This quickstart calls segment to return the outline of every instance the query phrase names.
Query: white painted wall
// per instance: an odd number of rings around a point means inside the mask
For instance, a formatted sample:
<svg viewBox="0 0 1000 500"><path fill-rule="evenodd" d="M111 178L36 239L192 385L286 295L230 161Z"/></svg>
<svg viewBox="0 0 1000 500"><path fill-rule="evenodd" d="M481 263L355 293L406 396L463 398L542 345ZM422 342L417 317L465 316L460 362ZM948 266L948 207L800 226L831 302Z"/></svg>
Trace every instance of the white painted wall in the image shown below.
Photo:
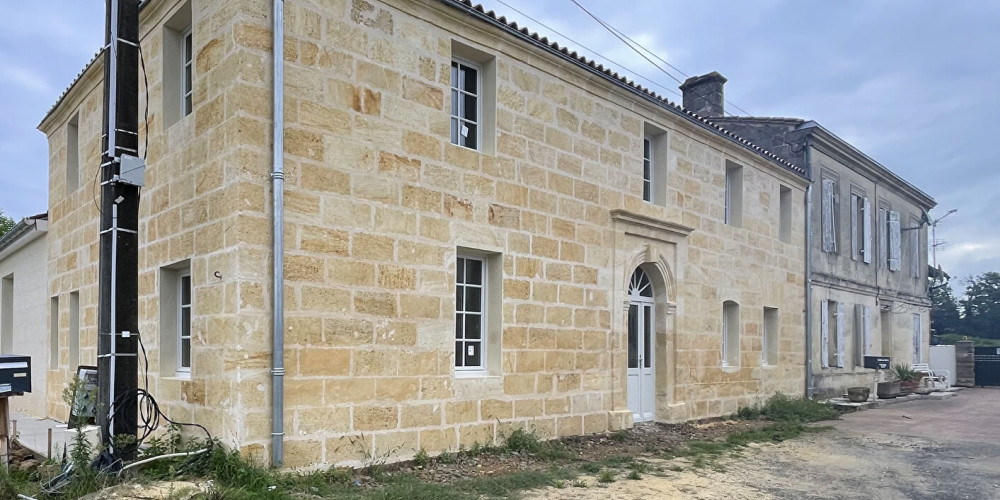
<svg viewBox="0 0 1000 500"><path fill-rule="evenodd" d="M938 345L929 347L929 364L930 370L937 371L948 370L948 378L947 382L948 386L953 385L956 377L956 349L954 345Z"/></svg>
<svg viewBox="0 0 1000 500"><path fill-rule="evenodd" d="M10 346L10 351L2 354L14 354L31 356L32 393L10 398L10 408L37 417L46 417L46 376L49 360L49 329L48 325L49 305L48 289L46 237L43 232L39 237L0 260L0 279L13 274L14 281L13 294L13 339L4 339L1 345ZM0 304L5 299L0 296Z"/></svg>

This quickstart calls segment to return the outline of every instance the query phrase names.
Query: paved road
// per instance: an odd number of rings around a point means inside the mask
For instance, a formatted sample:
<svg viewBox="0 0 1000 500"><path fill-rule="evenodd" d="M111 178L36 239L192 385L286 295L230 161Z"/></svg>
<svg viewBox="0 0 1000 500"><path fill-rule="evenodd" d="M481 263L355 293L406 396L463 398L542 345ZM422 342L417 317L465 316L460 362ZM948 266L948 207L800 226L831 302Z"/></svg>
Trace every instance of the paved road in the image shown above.
<svg viewBox="0 0 1000 500"><path fill-rule="evenodd" d="M963 390L955 397L942 400L922 400L854 413L832 423L833 430L781 443L756 446L721 462L723 470L685 468L679 472L667 472L658 477L648 475L641 481L620 480L607 487L552 489L537 492L532 498L560 499L645 500L682 498L735 500L795 499L976 500L1000 499L1000 388Z"/></svg>

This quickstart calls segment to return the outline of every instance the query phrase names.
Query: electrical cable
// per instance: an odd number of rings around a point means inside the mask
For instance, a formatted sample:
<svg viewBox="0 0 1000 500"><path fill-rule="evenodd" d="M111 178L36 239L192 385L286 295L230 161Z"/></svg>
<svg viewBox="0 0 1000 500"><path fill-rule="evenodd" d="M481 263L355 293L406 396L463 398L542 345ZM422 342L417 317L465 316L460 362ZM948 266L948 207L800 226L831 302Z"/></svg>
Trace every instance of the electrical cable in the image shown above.
<svg viewBox="0 0 1000 500"><path fill-rule="evenodd" d="M144 143L145 141L142 157L145 160L148 152L149 128L149 94L148 77L146 71L143 53L140 42L136 44L138 49L143 77L144 85L145 106L144 117L145 124L144 127Z"/></svg>

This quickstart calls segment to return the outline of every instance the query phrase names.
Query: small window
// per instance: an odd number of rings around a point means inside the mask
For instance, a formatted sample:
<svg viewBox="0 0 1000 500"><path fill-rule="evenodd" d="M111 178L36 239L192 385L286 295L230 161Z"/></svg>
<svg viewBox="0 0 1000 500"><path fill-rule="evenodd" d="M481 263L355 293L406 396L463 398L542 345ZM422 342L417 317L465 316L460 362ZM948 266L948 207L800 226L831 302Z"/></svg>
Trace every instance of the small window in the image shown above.
<svg viewBox="0 0 1000 500"><path fill-rule="evenodd" d="M779 240L786 243L791 242L792 207L792 192L789 187L782 185L779 190Z"/></svg>
<svg viewBox="0 0 1000 500"><path fill-rule="evenodd" d="M653 184L653 155L652 140L648 137L643 138L643 200L647 202L652 202Z"/></svg>
<svg viewBox="0 0 1000 500"><path fill-rule="evenodd" d="M183 46L182 63L183 65L181 89L182 99L182 108L181 112L182 116L188 116L192 111L193 76L192 53L193 49L192 44L192 32L190 28L183 33Z"/></svg>
<svg viewBox="0 0 1000 500"><path fill-rule="evenodd" d="M162 102L162 113L165 127L169 127L192 113L193 109L194 68L192 19L190 2L186 2L164 23L162 49Z"/></svg>
<svg viewBox="0 0 1000 500"><path fill-rule="evenodd" d="M776 308L764 307L764 324L763 322L764 331L762 338L762 364L774 366L778 364L779 333L780 327L778 309Z"/></svg>
<svg viewBox="0 0 1000 500"><path fill-rule="evenodd" d="M836 216L838 203L839 199L837 182L829 178L822 178L821 205L822 225L822 251L828 253L837 253L837 234Z"/></svg>
<svg viewBox="0 0 1000 500"><path fill-rule="evenodd" d="M484 259L470 257L459 257L457 263L456 298L455 347L456 348L455 367L459 370L485 370L485 342L486 292L487 285Z"/></svg>
<svg viewBox="0 0 1000 500"><path fill-rule="evenodd" d="M665 206L667 194L666 183L667 176L668 136L665 130L645 122L643 129L643 200L661 206Z"/></svg>
<svg viewBox="0 0 1000 500"><path fill-rule="evenodd" d="M864 367L864 356L872 355L871 322L871 310L868 306L857 304L855 307L855 326L854 330L855 334L855 365L859 367Z"/></svg>
<svg viewBox="0 0 1000 500"><path fill-rule="evenodd" d="M193 286L189 261L183 261L160 269L159 280L160 340L160 368L162 376L188 378L191 374L193 363L192 341L193 321Z"/></svg>
<svg viewBox="0 0 1000 500"><path fill-rule="evenodd" d="M0 281L0 354L8 354L12 353L13 347L14 323L14 314L15 310L14 303L14 274L3 277Z"/></svg>
<svg viewBox="0 0 1000 500"><path fill-rule="evenodd" d="M79 112L70 119L67 125L66 162L66 193L69 194L77 190L79 186L79 134L78 130L79 118Z"/></svg>
<svg viewBox="0 0 1000 500"><path fill-rule="evenodd" d="M179 275L178 280L178 351L179 355L177 372L191 372L191 277L189 271Z"/></svg>
<svg viewBox="0 0 1000 500"><path fill-rule="evenodd" d="M741 227L742 223L743 167L727 161L725 181L725 223L737 227Z"/></svg>
<svg viewBox="0 0 1000 500"><path fill-rule="evenodd" d="M49 369L54 370L59 368L59 302L58 295L50 299L49 327L50 331L49 344Z"/></svg>
<svg viewBox="0 0 1000 500"><path fill-rule="evenodd" d="M76 373L77 368L80 364L80 312L79 291L70 292L70 298L69 311L70 315L69 320L69 367L71 373Z"/></svg>
<svg viewBox="0 0 1000 500"><path fill-rule="evenodd" d="M851 198L851 256L852 260L861 260L865 263L871 263L871 239L870 200L862 195L852 193Z"/></svg>
<svg viewBox="0 0 1000 500"><path fill-rule="evenodd" d="M451 143L473 149L479 149L480 122L480 76L481 70L479 66L459 59L453 59L451 66Z"/></svg>
<svg viewBox="0 0 1000 500"><path fill-rule="evenodd" d="M736 302L730 301L723 302L722 355L722 366L727 367L732 367L739 366L740 358L740 337L739 333L740 327L739 306Z"/></svg>

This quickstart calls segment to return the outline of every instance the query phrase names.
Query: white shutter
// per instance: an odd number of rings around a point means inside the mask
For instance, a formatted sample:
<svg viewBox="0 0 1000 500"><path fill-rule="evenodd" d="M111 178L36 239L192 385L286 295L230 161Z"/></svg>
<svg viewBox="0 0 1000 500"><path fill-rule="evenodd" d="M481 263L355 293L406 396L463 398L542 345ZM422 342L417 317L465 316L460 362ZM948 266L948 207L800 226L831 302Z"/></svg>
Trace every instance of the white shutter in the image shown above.
<svg viewBox="0 0 1000 500"><path fill-rule="evenodd" d="M872 354L873 348L871 336L871 309L867 306L863 306L862 315L863 349L863 355L867 356Z"/></svg>
<svg viewBox="0 0 1000 500"><path fill-rule="evenodd" d="M922 363L922 331L921 318L919 314L913 314L913 363Z"/></svg>
<svg viewBox="0 0 1000 500"><path fill-rule="evenodd" d="M889 254L889 271L898 271L900 268L900 240L901 233L900 229L899 213L894 211L888 211Z"/></svg>
<svg viewBox="0 0 1000 500"><path fill-rule="evenodd" d="M871 230L871 206L870 201L867 197L863 199L863 208L862 212L863 217L862 228L863 262L867 263L871 263L872 252L871 251L871 243L872 239Z"/></svg>
<svg viewBox="0 0 1000 500"><path fill-rule="evenodd" d="M910 238L910 269L911 277L916 278L920 278L920 264L919 241L919 229L914 229L909 231ZM919 222L914 222L911 218L911 221L915 227L919 227Z"/></svg>
<svg viewBox="0 0 1000 500"><path fill-rule="evenodd" d="M863 362L865 339L863 332L864 327L863 324L863 306L859 304L855 304L854 309L854 318L853 339L855 367L859 367L863 366Z"/></svg>
<svg viewBox="0 0 1000 500"><path fill-rule="evenodd" d="M834 207L835 196L834 195L835 182L830 179L822 179L822 250L825 252L836 252L835 212Z"/></svg>
<svg viewBox="0 0 1000 500"><path fill-rule="evenodd" d="M851 259L856 260L859 252L858 243L858 234L859 230L858 225L858 205L859 200L858 196L852 194L850 203L851 215Z"/></svg>
<svg viewBox="0 0 1000 500"><path fill-rule="evenodd" d="M821 337L820 341L821 347L821 367L825 368L829 367L829 303L826 299L821 301L820 323Z"/></svg>
<svg viewBox="0 0 1000 500"><path fill-rule="evenodd" d="M878 266L884 268L887 266L888 258L887 247L888 249L887 241L887 211L883 208L879 208L878 213L878 238L879 262Z"/></svg>
<svg viewBox="0 0 1000 500"><path fill-rule="evenodd" d="M840 367L844 367L845 349L845 333L844 335L846 317L844 303L838 302L837 305L837 329L836 333L837 337L837 351L836 366Z"/></svg>

